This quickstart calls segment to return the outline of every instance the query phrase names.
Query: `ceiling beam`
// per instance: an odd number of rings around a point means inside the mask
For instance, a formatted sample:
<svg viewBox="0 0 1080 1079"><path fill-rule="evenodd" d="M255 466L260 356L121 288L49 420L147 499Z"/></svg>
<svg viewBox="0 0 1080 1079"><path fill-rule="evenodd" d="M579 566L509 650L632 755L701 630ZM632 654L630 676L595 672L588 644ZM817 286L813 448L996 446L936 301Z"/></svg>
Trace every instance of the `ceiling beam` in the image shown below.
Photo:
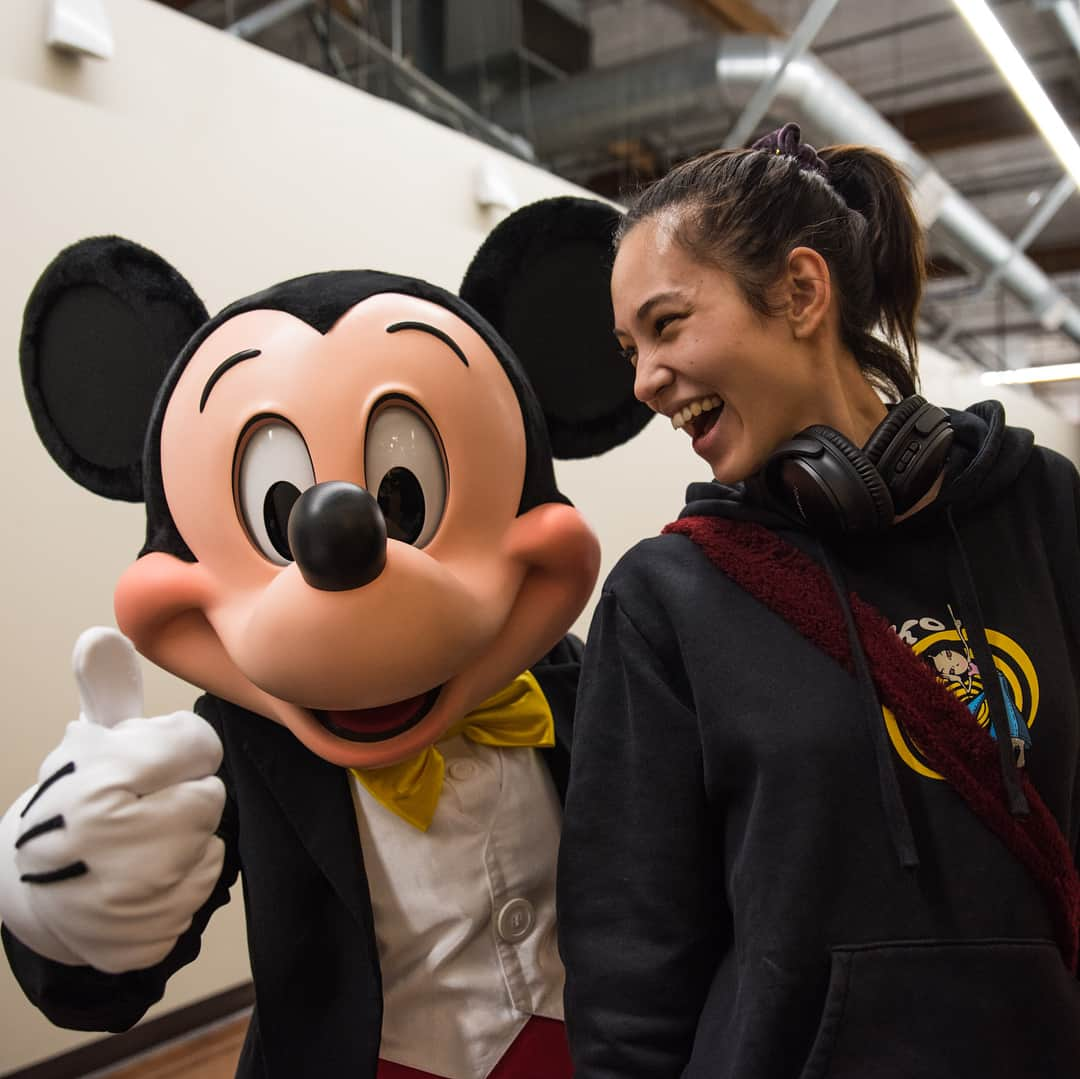
<svg viewBox="0 0 1080 1079"><path fill-rule="evenodd" d="M958 336L991 338L1019 334L1042 338L1049 337L1058 338L1060 331L1054 329L1048 329L1036 321L1026 320L1011 321L1004 319L999 321L959 325L956 332Z"/></svg>
<svg viewBox="0 0 1080 1079"><path fill-rule="evenodd" d="M1080 272L1080 244L1067 244L1069 245L1033 247L1023 253L1031 260L1045 273L1052 276L1062 274ZM972 272L948 256L942 254L935 257L927 263L928 276L933 281L948 279L959 276L970 276Z"/></svg>
<svg viewBox="0 0 1080 1079"><path fill-rule="evenodd" d="M786 37L785 31L767 15L757 10L749 0L678 0L679 6L701 19L705 24L721 31L732 31L750 34L762 34L779 37Z"/></svg>
<svg viewBox="0 0 1080 1079"><path fill-rule="evenodd" d="M929 154L955 148L976 145L1013 137L1036 135L1037 131L1027 114L1011 92L1003 91L916 108L888 115L886 119L922 152ZM1048 81L1045 88L1066 123L1080 124L1080 92L1074 79Z"/></svg>
<svg viewBox="0 0 1080 1079"><path fill-rule="evenodd" d="M1028 250L1027 255L1046 273L1052 275L1080 271L1080 244L1052 247L1033 248Z"/></svg>

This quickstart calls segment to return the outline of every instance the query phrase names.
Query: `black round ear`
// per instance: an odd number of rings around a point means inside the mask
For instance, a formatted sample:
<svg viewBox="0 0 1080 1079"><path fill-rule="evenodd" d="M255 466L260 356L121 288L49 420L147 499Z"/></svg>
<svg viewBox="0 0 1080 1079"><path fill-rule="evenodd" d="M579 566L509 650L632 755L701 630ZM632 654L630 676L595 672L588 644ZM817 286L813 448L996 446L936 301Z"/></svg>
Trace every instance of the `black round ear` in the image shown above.
<svg viewBox="0 0 1080 1079"><path fill-rule="evenodd" d="M614 336L610 286L614 233L621 214L605 202L564 196L528 205L503 220L484 241L468 268L459 295L489 321L515 351L539 399L547 422L553 453L556 458L578 458L597 455L633 437L654 414L633 397L633 369L622 357Z"/></svg>
<svg viewBox="0 0 1080 1079"><path fill-rule="evenodd" d="M20 346L20 361L25 395L39 436L60 467L80 484L99 495L130 501L142 501L142 446L156 394L173 360L193 333L208 319L205 307L183 277L155 253L117 236L83 240L60 252L38 280L25 308Z"/></svg>

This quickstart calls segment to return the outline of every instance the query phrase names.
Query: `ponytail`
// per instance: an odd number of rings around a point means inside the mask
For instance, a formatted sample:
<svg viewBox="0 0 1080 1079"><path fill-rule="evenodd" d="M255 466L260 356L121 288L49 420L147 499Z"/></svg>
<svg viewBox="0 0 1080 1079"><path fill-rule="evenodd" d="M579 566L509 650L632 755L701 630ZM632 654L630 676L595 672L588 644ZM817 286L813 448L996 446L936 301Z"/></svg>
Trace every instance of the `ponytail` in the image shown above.
<svg viewBox="0 0 1080 1079"><path fill-rule="evenodd" d="M876 324L883 330L889 346L883 349L881 340L869 333L860 333L856 351L877 353L887 377L904 397L917 390L917 348L916 325L925 277L924 237L909 196L907 180L898 165L885 155L868 147L844 145L826 148L819 153L829 168L830 182L851 210L858 212L867 223L867 242L873 273L873 302L877 313Z"/></svg>

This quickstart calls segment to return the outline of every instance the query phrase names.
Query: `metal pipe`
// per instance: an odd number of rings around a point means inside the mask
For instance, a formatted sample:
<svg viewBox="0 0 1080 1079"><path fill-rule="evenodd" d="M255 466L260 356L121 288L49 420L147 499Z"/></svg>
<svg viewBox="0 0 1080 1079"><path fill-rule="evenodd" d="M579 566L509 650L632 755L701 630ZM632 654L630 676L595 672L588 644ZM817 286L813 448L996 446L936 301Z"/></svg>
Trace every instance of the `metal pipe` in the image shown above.
<svg viewBox="0 0 1080 1079"><path fill-rule="evenodd" d="M392 0L391 13L391 47L394 57L400 61L403 55L403 16L401 0Z"/></svg>
<svg viewBox="0 0 1080 1079"><path fill-rule="evenodd" d="M722 37L570 78L564 82L532 88L530 96L533 141L541 155L552 156L634 133L661 136L683 117L714 115L719 119L744 106L754 90L780 70L786 42L769 38L739 35ZM805 54L784 67L774 99L791 119L801 122L814 141L863 143L877 147L899 162L910 175L921 220L952 249L960 252L984 273L1008 260L1000 281L1048 328L1058 328L1080 342L1080 311L1026 255L1014 254L1012 242L976 210L876 110L814 56ZM513 127L517 119L513 105L497 104L492 118L504 127Z"/></svg>
<svg viewBox="0 0 1080 1079"><path fill-rule="evenodd" d="M225 32L246 40L250 40L270 27L310 5L313 0L274 0L274 1L229 25L224 28Z"/></svg>
<svg viewBox="0 0 1080 1079"><path fill-rule="evenodd" d="M981 298L1003 277L1012 259L1027 249L1033 241L1038 236L1077 189L1075 181L1066 173L1040 202L1037 208L1017 235L1007 258L990 269L978 286L966 299L971 300ZM954 319L936 339L936 343L943 346L949 343L962 328L958 319Z"/></svg>
<svg viewBox="0 0 1080 1079"><path fill-rule="evenodd" d="M1014 248L1018 251L1024 251L1044 229L1077 189L1076 183L1070 175L1064 174L1049 193L1041 199L1037 208L1015 239Z"/></svg>
<svg viewBox="0 0 1080 1079"><path fill-rule="evenodd" d="M391 48L361 28L346 20L331 7L330 19L334 26L356 38L373 55L392 67L396 75L404 79L411 89L419 92L462 119L476 132L481 133L485 140L517 157L530 161L535 160L535 154L527 140L486 119L449 91L404 60L395 56Z"/></svg>
<svg viewBox="0 0 1080 1079"><path fill-rule="evenodd" d="M754 92L745 106L742 113L722 144L727 147L741 147L746 143L766 114L775 97L787 67L804 54L836 6L837 0L813 0L793 34L789 38L778 67Z"/></svg>
<svg viewBox="0 0 1080 1079"><path fill-rule="evenodd" d="M1080 54L1080 10L1074 0L1053 0L1051 8L1077 53Z"/></svg>

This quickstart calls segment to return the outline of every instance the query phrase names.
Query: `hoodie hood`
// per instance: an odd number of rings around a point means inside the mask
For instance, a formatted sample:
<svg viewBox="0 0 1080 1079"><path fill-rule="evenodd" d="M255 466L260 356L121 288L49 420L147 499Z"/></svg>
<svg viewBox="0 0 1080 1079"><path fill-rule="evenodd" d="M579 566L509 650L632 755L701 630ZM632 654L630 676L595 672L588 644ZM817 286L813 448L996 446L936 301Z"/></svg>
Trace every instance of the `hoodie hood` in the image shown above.
<svg viewBox="0 0 1080 1079"><path fill-rule="evenodd" d="M955 506L974 506L997 496L1014 482L1030 458L1034 443L1034 434L1026 429L1006 426L1004 406L995 399L977 403L962 411L946 410L954 430L954 440L945 469L945 481L939 499L944 504Z"/></svg>
<svg viewBox="0 0 1080 1079"><path fill-rule="evenodd" d="M994 498L1015 481L1030 457L1034 443L1032 431L1006 426L1004 407L996 399L975 403L965 410L946 410L954 431L954 441L946 464L943 488L934 503L910 519L943 522L943 509L973 506ZM691 483L687 489L686 504L679 517L716 516L756 522L772 528L807 530L803 522L777 508L764 492L763 486L756 476L736 485L726 485L715 481Z"/></svg>

